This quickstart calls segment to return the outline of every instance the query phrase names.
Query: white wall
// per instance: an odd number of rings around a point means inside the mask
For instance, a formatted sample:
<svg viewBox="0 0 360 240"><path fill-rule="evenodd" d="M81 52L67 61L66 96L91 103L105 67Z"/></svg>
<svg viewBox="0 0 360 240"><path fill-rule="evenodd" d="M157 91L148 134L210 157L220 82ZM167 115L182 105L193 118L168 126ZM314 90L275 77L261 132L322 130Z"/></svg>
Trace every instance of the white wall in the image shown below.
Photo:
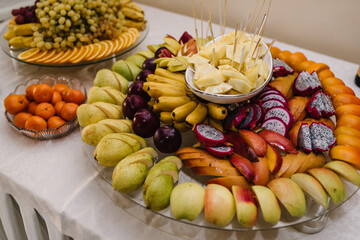
<svg viewBox="0 0 360 240"><path fill-rule="evenodd" d="M268 37L297 46L349 61L356 63L360 63L360 0L273 0L271 9L265 31L264 36ZM253 7L257 0L227 0L226 26L235 27L236 23L239 19L244 22L249 8L249 3L253 1ZM136 0L137 2L179 13L192 16L192 0ZM219 1L224 2L224 0L203 0L204 7L207 2L214 2L213 19L218 20L217 11ZM196 16L200 19L200 0L194 0L196 8ZM204 14L207 22L207 9L204 8ZM266 6L269 0L266 0ZM193 31L193 29L188 30Z"/></svg>

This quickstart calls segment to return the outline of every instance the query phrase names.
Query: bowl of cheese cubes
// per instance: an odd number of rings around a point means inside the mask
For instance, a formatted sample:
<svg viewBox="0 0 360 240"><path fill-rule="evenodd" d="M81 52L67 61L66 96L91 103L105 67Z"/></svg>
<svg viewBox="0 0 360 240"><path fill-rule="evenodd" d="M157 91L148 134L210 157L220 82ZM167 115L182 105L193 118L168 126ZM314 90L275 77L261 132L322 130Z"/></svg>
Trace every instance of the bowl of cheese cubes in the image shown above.
<svg viewBox="0 0 360 240"><path fill-rule="evenodd" d="M221 104L229 104L241 102L249 99L257 95L268 83L271 79L273 66L272 57L267 45L263 41L261 36L234 31L226 35L221 36L211 41L199 50L199 52L188 59L189 65L185 73L186 84L193 93L197 96L208 101Z"/></svg>

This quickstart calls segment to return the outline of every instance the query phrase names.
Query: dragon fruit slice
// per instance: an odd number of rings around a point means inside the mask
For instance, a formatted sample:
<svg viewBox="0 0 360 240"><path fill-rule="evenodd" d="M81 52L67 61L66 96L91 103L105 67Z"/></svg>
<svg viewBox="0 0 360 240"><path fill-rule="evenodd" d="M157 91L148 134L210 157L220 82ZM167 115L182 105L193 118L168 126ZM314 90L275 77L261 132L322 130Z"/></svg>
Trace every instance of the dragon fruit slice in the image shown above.
<svg viewBox="0 0 360 240"><path fill-rule="evenodd" d="M316 74L316 77L310 74L306 71L302 71L296 78L293 85L294 93L301 96L309 96L313 94L317 91L322 88L321 84Z"/></svg>
<svg viewBox="0 0 360 240"><path fill-rule="evenodd" d="M267 100L274 99L280 100L282 102L287 106L288 105L287 101L285 97L279 94L271 93L273 94L269 94L262 97L261 99L263 102Z"/></svg>
<svg viewBox="0 0 360 240"><path fill-rule="evenodd" d="M229 112L225 120L223 125L225 130L237 131L236 127L237 127L246 116L247 108L243 106L237 106L233 111L229 111Z"/></svg>
<svg viewBox="0 0 360 240"><path fill-rule="evenodd" d="M286 135L288 129L286 123L284 123L282 119L275 117L271 117L273 118L269 118L262 122L261 128L263 128L274 131L284 136Z"/></svg>
<svg viewBox="0 0 360 240"><path fill-rule="evenodd" d="M321 95L322 101L324 105L324 109L325 110L321 111L322 116L326 117L330 117L334 115L335 114L335 110L331 100L328 94L323 92Z"/></svg>
<svg viewBox="0 0 360 240"><path fill-rule="evenodd" d="M256 109L252 105L248 105L247 108L248 110L245 117L237 127L239 129L251 129L255 127L256 123Z"/></svg>
<svg viewBox="0 0 360 240"><path fill-rule="evenodd" d="M261 99L263 97L266 95L271 94L279 94L283 96L283 94L279 91L275 89L270 89L265 91L264 91L259 94L257 98Z"/></svg>
<svg viewBox="0 0 360 240"><path fill-rule="evenodd" d="M320 90L319 90L311 97L310 101L308 101L306 105L306 109L312 118L318 119L322 117L325 117L325 115L330 114L331 110L329 107L326 107L323 101L323 98L325 98L321 95L325 95L326 98L327 96Z"/></svg>
<svg viewBox="0 0 360 240"><path fill-rule="evenodd" d="M279 100L275 99L271 99L267 100L263 102L262 101L262 105L265 111L268 109L279 106L286 108L288 107L285 104Z"/></svg>
<svg viewBox="0 0 360 240"><path fill-rule="evenodd" d="M300 127L298 134L298 145L300 148L301 149L307 152L311 152L312 150L312 143L311 138L310 129L307 123L302 123L302 124Z"/></svg>
<svg viewBox="0 0 360 240"><path fill-rule="evenodd" d="M288 75L289 74L291 74L295 71L292 68L283 61L277 58L273 60L273 77L275 78Z"/></svg>
<svg viewBox="0 0 360 240"><path fill-rule="evenodd" d="M268 109L264 116L264 120L268 119L272 117L277 117L281 119L286 124L288 128L292 128L291 127L293 123L293 117L291 113L286 109L284 107L278 106L279 107L275 107Z"/></svg>
<svg viewBox="0 0 360 240"><path fill-rule="evenodd" d="M222 158L226 157L226 156L231 154L233 151L233 147L227 146L211 147L205 146L206 149L211 155Z"/></svg>
<svg viewBox="0 0 360 240"><path fill-rule="evenodd" d="M226 139L225 135L219 130L216 128L210 125L206 124L197 124L194 129L194 132L197 139L206 146L214 147L215 146L220 146L225 145Z"/></svg>
<svg viewBox="0 0 360 240"><path fill-rule="evenodd" d="M264 112L261 101L256 101L252 103L253 107L255 108L256 116L256 124L260 123L262 120L265 112Z"/></svg>
<svg viewBox="0 0 360 240"><path fill-rule="evenodd" d="M332 140L335 139L331 130L327 132L327 128L325 124L313 122L310 126L310 134L312 146L313 151L327 151L329 148L330 142L332 145Z"/></svg>

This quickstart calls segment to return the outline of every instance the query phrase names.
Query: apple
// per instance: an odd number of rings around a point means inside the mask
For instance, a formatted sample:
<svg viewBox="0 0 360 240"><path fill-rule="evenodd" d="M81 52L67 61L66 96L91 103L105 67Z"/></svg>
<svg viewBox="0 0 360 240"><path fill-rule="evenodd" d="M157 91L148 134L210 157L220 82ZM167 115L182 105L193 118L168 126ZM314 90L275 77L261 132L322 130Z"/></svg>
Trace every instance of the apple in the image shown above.
<svg viewBox="0 0 360 240"><path fill-rule="evenodd" d="M153 137L153 141L156 147L160 152L165 153L172 153L178 150L181 145L182 141L182 138L180 132L174 127L167 125L166 125L159 127L155 132Z"/></svg>
<svg viewBox="0 0 360 240"><path fill-rule="evenodd" d="M355 168L349 164L345 162L341 161L332 161L323 166L333 171L345 179L357 186L360 187L360 176L359 172L357 172Z"/></svg>
<svg viewBox="0 0 360 240"><path fill-rule="evenodd" d="M267 146L266 153L266 160L267 158L269 168L272 173L275 174L279 171L282 166L283 162L283 160L279 152L274 148L272 146L268 144Z"/></svg>
<svg viewBox="0 0 360 240"><path fill-rule="evenodd" d="M238 221L241 225L248 228L252 227L255 223L257 218L257 214L258 212L256 203L252 193L249 189L239 186L232 186L232 191L235 202L236 213Z"/></svg>
<svg viewBox="0 0 360 240"><path fill-rule="evenodd" d="M308 172L319 181L322 186L323 186L327 193L335 204L337 204L344 201L346 197L346 194L345 187L342 181L338 175L330 170L326 168L312 168L314 169L309 169Z"/></svg>
<svg viewBox="0 0 360 240"><path fill-rule="evenodd" d="M279 150L289 153L297 154L298 152L295 148L293 144L285 137L278 133L274 131L266 129L263 129L262 131L257 134L264 139L267 143Z"/></svg>
<svg viewBox="0 0 360 240"><path fill-rule="evenodd" d="M273 192L268 188L264 186L258 185L253 185L252 189L256 196L256 198L265 221L272 224L276 224L280 219L281 215L281 211L280 206Z"/></svg>
<svg viewBox="0 0 360 240"><path fill-rule="evenodd" d="M148 138L149 137L153 136L155 132L160 126L160 121L156 114L150 110L145 108L142 108L135 113L133 118L132 121L132 125L134 133L142 137ZM129 95L132 96L137 96L135 95Z"/></svg>
<svg viewBox="0 0 360 240"><path fill-rule="evenodd" d="M252 162L254 162L259 161L255 152L254 151L244 139L238 134L234 132L227 132L225 134L227 142L231 143L233 146L234 152L248 159Z"/></svg>
<svg viewBox="0 0 360 240"><path fill-rule="evenodd" d="M151 71L154 72L156 68L156 63L154 63L154 61L156 58L154 57L152 58L147 58L143 63L142 68L143 70L146 69Z"/></svg>
<svg viewBox="0 0 360 240"><path fill-rule="evenodd" d="M150 74L154 74L154 72L148 69L143 69L136 77L135 81L141 81L146 82L147 80L147 76Z"/></svg>
<svg viewBox="0 0 360 240"><path fill-rule="evenodd" d="M219 177L210 179L205 182L208 184L216 184L221 185L232 191L232 185L244 187L245 188L250 189L250 185L249 184L245 177L241 176L228 176L224 177Z"/></svg>
<svg viewBox="0 0 360 240"><path fill-rule="evenodd" d="M205 194L204 207L205 219L209 222L221 227L223 227L227 225L231 222L234 217L235 213L235 206L234 199L230 191L226 188L220 185L214 184L210 184L206 186Z"/></svg>
<svg viewBox="0 0 360 240"><path fill-rule="evenodd" d="M198 175L215 176L240 176L240 174L236 167L213 167L209 166L207 167L192 167L191 169L194 173Z"/></svg>
<svg viewBox="0 0 360 240"><path fill-rule="evenodd" d="M328 197L325 191L322 186L315 178L308 174L302 173L297 173L291 176L291 180L292 180L299 185L301 189L305 192L316 202L322 206L326 209L328 208L329 200L328 202Z"/></svg>
<svg viewBox="0 0 360 240"><path fill-rule="evenodd" d="M254 167L253 166L249 160L245 158L238 154L235 153L231 155L229 160L247 179L248 181L252 181L254 179L255 175Z"/></svg>
<svg viewBox="0 0 360 240"><path fill-rule="evenodd" d="M290 163L289 167L287 169L281 176L285 178L289 178L295 173L296 173L303 163L305 159L305 158L301 157L304 155L297 153L299 154L288 154L284 156L282 156L283 160L283 162L285 161L289 161ZM287 158L289 159L286 159Z"/></svg>
<svg viewBox="0 0 360 240"><path fill-rule="evenodd" d="M252 180L254 184L258 185L262 185L264 186L268 183L269 177L269 172L270 174L268 163L268 159L267 161L266 157L258 157L259 161L257 162L252 162L253 168L254 168L255 176L253 180Z"/></svg>
<svg viewBox="0 0 360 240"><path fill-rule="evenodd" d="M239 129L238 132L239 135L247 142L250 147L254 150L258 157L264 157L266 153L267 149L267 145L264 139L261 137L256 133L250 130L243 129Z"/></svg>
<svg viewBox="0 0 360 240"><path fill-rule="evenodd" d="M305 213L306 207L306 203L304 194L301 188L292 180L288 178L279 178L271 180L268 184L268 186L275 195L284 206L290 214L292 216L298 217L302 217Z"/></svg>
<svg viewBox="0 0 360 240"><path fill-rule="evenodd" d="M175 219L187 219L191 221L195 220L199 214L200 214L204 207L205 191L204 187L200 186L201 185L191 182L185 182L176 186L173 190L171 194L170 201L170 208L173 215Z"/></svg>

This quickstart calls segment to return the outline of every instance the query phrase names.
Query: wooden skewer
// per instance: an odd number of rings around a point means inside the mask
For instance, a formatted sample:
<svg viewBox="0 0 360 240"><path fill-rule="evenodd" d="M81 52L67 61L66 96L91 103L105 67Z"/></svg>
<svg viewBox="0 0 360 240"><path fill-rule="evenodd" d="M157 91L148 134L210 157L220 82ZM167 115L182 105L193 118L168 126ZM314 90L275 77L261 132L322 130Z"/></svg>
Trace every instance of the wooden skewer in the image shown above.
<svg viewBox="0 0 360 240"><path fill-rule="evenodd" d="M233 52L233 56L231 60L231 66L233 66L234 57L236 52L237 44L238 37L237 35L239 34L237 34L240 22L238 20L235 31L234 43Z"/></svg>
<svg viewBox="0 0 360 240"><path fill-rule="evenodd" d="M267 19L267 14L265 13L259 30L257 33L257 35L261 35L262 36L263 29Z"/></svg>
<svg viewBox="0 0 360 240"><path fill-rule="evenodd" d="M264 55L261 56L260 59L264 58L268 53L270 50L270 49L273 45L275 41L276 40L272 40L269 46L268 47L268 48L264 54Z"/></svg>
<svg viewBox="0 0 360 240"><path fill-rule="evenodd" d="M192 0L192 8L194 21L196 40L195 38L196 42L197 52L199 52L199 48L198 33L196 21L196 14L194 4L194 0Z"/></svg>
<svg viewBox="0 0 360 240"><path fill-rule="evenodd" d="M252 53L251 58L253 58L254 54L256 51L262 38L260 35L259 38L254 49Z"/></svg>
<svg viewBox="0 0 360 240"><path fill-rule="evenodd" d="M238 70L240 72L241 67L243 60L244 53L245 51L244 52L245 48L244 46L242 49L239 65Z"/></svg>
<svg viewBox="0 0 360 240"><path fill-rule="evenodd" d="M264 5L265 1L266 0L263 0L260 8L259 11L258 11L256 16L252 23L251 27L250 25L249 33L251 31L253 26L256 22L256 20L257 20L260 13Z"/></svg>
<svg viewBox="0 0 360 240"><path fill-rule="evenodd" d="M243 31L244 32L248 31L247 30L247 27L249 22L252 15L251 12L250 14L246 20L245 25Z"/></svg>
<svg viewBox="0 0 360 240"><path fill-rule="evenodd" d="M188 67L190 66L186 64L174 56L172 56L174 55L170 56L182 65L186 67ZM195 69L194 71L191 67L189 69L195 73Z"/></svg>
<svg viewBox="0 0 360 240"><path fill-rule="evenodd" d="M259 0L257 0L255 6L255 7L252 12L252 15L250 23L249 32L250 33L252 28L254 24L253 24L255 16L255 14L259 4Z"/></svg>
<svg viewBox="0 0 360 240"><path fill-rule="evenodd" d="M213 49L213 65L215 68L215 40L212 27L212 24L209 20L209 23L211 34L213 41L213 46L214 44Z"/></svg>
<svg viewBox="0 0 360 240"><path fill-rule="evenodd" d="M223 26L221 34L224 35L225 31L226 21L226 12L227 0L225 0L224 3L224 9L223 22Z"/></svg>
<svg viewBox="0 0 360 240"><path fill-rule="evenodd" d="M219 19L220 31L220 35L223 36L222 31L222 21L221 6L221 1L218 1L219 5L218 3L218 15Z"/></svg>
<svg viewBox="0 0 360 240"><path fill-rule="evenodd" d="M201 13L200 11L201 15L201 37L203 40L203 0L201 0L200 3L201 9Z"/></svg>

